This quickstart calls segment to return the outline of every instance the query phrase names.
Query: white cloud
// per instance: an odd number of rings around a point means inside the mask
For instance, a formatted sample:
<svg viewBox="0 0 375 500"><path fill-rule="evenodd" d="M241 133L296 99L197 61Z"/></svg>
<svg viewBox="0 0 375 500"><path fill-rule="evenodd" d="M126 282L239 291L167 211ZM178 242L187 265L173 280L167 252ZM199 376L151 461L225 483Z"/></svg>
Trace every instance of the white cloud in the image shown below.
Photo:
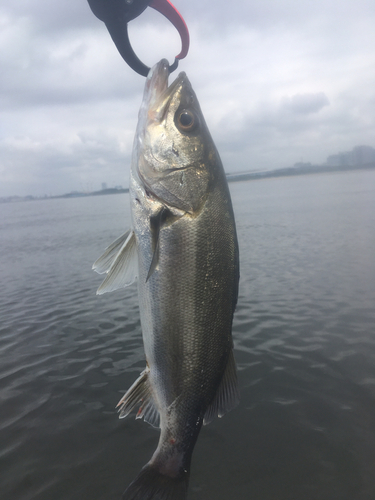
<svg viewBox="0 0 375 500"><path fill-rule="evenodd" d="M327 97L324 92L318 92L316 93L296 94L290 97L285 97L282 101L281 105L282 109L288 112L299 114L305 114L316 113L320 111L323 107L329 105L329 101Z"/></svg>
<svg viewBox="0 0 375 500"><path fill-rule="evenodd" d="M209 2L174 0L174 4L184 15L191 33L191 49L187 59L179 64L190 78L227 171L282 167L300 160L323 162L328 155L361 144L375 145L375 29L375 4L368 0L318 0L249 2L242 0L229 4L223 1ZM86 1L68 0L51 5L50 0L20 0L0 5L0 176L0 195L60 193L89 186L97 190L102 182L127 185L128 167L144 79L128 68L117 52L103 23L95 18ZM130 37L137 53L149 66L165 55L170 61L180 49L179 36L163 17L150 9L130 25Z"/></svg>

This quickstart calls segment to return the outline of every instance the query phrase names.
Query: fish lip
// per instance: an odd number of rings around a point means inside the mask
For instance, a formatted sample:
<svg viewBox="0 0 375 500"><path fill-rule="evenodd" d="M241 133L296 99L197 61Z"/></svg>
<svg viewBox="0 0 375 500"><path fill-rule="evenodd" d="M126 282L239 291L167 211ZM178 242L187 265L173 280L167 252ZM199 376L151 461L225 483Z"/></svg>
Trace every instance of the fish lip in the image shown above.
<svg viewBox="0 0 375 500"><path fill-rule="evenodd" d="M163 89L160 87L155 89L155 106L150 106L149 113L149 119L161 122L165 119L167 112L168 114L169 107L173 97L179 89L183 84L186 79L186 72L181 72L175 80L171 83L169 87Z"/></svg>
<svg viewBox="0 0 375 500"><path fill-rule="evenodd" d="M168 86L169 68L169 64L166 59L162 59L156 64L152 67L148 74L145 89L149 96L149 100L152 100L153 96L157 100L158 95L164 91Z"/></svg>

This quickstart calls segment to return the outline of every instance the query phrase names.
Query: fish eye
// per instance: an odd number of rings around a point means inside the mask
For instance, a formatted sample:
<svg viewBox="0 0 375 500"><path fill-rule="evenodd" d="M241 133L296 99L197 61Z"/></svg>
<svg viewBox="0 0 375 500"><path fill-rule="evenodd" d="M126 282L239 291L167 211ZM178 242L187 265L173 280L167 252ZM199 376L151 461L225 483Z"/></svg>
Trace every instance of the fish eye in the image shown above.
<svg viewBox="0 0 375 500"><path fill-rule="evenodd" d="M198 123L197 117L196 116L192 111L184 109L177 116L176 124L179 129L183 132L189 132L193 130L196 126Z"/></svg>

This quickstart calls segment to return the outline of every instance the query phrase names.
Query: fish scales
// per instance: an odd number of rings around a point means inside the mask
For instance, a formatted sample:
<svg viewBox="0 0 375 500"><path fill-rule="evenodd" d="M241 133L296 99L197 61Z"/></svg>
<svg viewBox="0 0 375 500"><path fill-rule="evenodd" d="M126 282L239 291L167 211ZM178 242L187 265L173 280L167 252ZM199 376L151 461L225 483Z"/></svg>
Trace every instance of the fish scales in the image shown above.
<svg viewBox="0 0 375 500"><path fill-rule="evenodd" d="M202 425L232 409L239 401L231 329L238 291L239 268L238 247L233 212L224 170L189 81L183 72L168 89L168 62L162 59L151 71L147 80L134 144L130 185L132 229L116 241L115 250L110 249L94 265L101 273L106 266L107 277L99 289L99 294L126 285L137 275L142 331L147 368L120 401L120 416L125 416L132 410L138 410L137 416L161 428L159 444L151 459L123 495L126 500L168 499L181 500L186 498L192 452ZM136 271L128 270L135 265Z"/></svg>
<svg viewBox="0 0 375 500"><path fill-rule="evenodd" d="M158 268L146 283L145 279L148 271L150 259L141 260L139 285L140 309L144 311L142 325L146 357L151 374L155 374L155 383L160 386L160 406L167 407L182 393L189 391L192 399L197 399L197 407L191 409L191 415L179 415L182 426L186 418L203 418L205 410L213 399L232 347L231 332L231 320L233 296L233 271L227 263L235 262L235 247L221 245L227 231L233 242L233 233L230 226L225 229L222 222L220 197L213 194L213 200L207 200L208 210L202 210L193 227L188 219L182 218L170 227L162 230L160 234L160 256ZM216 221L213 215L210 204L216 206ZM136 222L134 228L137 235Z"/></svg>

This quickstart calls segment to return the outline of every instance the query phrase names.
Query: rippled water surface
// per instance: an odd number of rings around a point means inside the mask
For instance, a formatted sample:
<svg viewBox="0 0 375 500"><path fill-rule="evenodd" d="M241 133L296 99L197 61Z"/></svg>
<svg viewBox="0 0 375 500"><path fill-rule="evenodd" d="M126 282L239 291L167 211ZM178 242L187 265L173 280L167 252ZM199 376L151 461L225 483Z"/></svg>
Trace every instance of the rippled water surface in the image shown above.
<svg viewBox="0 0 375 500"><path fill-rule="evenodd" d="M375 493L375 172L348 173L282 178L231 184L240 244L241 260L240 294L233 330L242 396L239 408L202 429L193 457L189 500L372 500ZM129 226L128 195L98 197L48 200L0 205L0 487L2 500L116 500L150 457L158 441L158 431L131 417L119 422L114 406L144 366L136 286L98 297L94 294L101 279L90 268L106 246Z"/></svg>

